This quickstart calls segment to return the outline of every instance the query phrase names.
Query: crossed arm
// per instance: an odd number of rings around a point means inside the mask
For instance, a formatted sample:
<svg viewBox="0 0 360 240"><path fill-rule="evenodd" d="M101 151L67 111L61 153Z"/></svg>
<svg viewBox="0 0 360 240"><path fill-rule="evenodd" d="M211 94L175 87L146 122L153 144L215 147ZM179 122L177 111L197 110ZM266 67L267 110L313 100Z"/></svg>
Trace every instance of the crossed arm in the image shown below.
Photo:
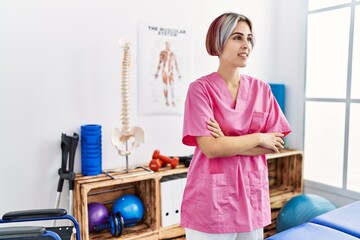
<svg viewBox="0 0 360 240"><path fill-rule="evenodd" d="M278 132L270 133L257 133L240 136L225 136L222 131L219 125L215 119L210 119L208 122L208 128L211 132L212 136L201 136L196 138L198 145L203 153L209 158L224 157L239 155L244 155L251 156L270 153L278 153L280 149L284 148L283 134Z"/></svg>

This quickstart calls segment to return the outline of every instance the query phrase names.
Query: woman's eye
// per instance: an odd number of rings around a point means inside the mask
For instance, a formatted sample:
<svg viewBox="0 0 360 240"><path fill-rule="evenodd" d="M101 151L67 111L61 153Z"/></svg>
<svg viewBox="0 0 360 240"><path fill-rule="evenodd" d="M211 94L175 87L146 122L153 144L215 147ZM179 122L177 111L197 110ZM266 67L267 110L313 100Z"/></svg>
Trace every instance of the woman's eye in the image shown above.
<svg viewBox="0 0 360 240"><path fill-rule="evenodd" d="M242 40L242 36L240 35L236 36L234 36L234 40Z"/></svg>

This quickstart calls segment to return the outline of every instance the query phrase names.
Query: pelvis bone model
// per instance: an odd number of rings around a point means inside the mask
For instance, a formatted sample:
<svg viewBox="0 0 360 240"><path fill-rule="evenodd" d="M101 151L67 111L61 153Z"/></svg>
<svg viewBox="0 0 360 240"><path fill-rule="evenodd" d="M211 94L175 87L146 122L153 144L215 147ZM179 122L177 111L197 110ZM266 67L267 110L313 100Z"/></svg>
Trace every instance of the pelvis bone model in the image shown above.
<svg viewBox="0 0 360 240"><path fill-rule="evenodd" d="M131 62L130 43L121 39L119 41L120 46L123 48L122 75L121 89L122 99L122 114L121 118L122 122L122 126L121 131L119 128L115 128L112 133L111 139L112 143L116 148L119 154L123 156L129 156L140 144L144 142L144 133L141 127L130 127L129 106L129 86L130 78Z"/></svg>

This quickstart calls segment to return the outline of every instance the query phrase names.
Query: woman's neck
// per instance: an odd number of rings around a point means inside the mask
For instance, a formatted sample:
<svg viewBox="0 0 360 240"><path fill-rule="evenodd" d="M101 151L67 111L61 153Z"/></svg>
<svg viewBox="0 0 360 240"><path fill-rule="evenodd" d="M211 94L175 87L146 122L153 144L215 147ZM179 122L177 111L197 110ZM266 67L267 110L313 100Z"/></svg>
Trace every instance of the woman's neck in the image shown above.
<svg viewBox="0 0 360 240"><path fill-rule="evenodd" d="M232 85L237 84L239 83L240 75L240 69L238 68L226 68L219 66L217 72L222 78L226 83L228 85Z"/></svg>

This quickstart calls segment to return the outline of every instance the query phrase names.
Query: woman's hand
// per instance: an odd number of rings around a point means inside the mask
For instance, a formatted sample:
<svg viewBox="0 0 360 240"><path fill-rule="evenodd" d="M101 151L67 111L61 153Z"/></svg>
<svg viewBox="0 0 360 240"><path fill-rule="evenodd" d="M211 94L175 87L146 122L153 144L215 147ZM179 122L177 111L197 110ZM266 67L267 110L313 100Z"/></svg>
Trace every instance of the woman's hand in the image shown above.
<svg viewBox="0 0 360 240"><path fill-rule="evenodd" d="M273 150L276 153L280 152L278 151L284 148L284 142L282 138L284 137L284 134L276 132L274 133L261 133L260 138L260 146L265 148Z"/></svg>
<svg viewBox="0 0 360 240"><path fill-rule="evenodd" d="M209 122L208 120L207 122L208 126L207 127L211 132L212 136L216 138L224 136L224 135L218 123L214 118L210 118Z"/></svg>

